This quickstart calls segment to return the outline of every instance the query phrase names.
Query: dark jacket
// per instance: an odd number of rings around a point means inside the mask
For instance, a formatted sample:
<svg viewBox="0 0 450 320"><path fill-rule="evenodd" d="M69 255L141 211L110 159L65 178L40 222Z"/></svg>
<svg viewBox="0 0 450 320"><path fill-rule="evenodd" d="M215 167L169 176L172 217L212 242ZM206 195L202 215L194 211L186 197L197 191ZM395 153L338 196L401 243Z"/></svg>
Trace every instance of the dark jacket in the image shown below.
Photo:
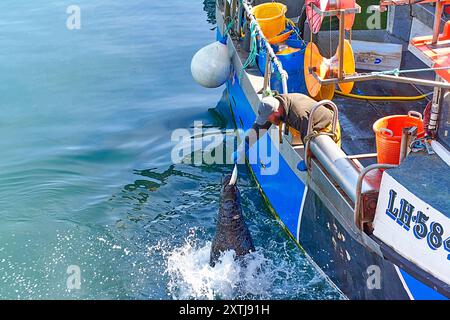
<svg viewBox="0 0 450 320"><path fill-rule="evenodd" d="M306 136L308 128L308 123L312 109L318 102L306 95L297 93L293 93L289 94L282 94L275 97L281 102L279 107L283 106L285 110L285 115L283 121L293 128L300 132L302 139ZM313 124L313 131L321 131L331 124L333 119L333 112L324 106L320 106L314 113Z"/></svg>
<svg viewBox="0 0 450 320"><path fill-rule="evenodd" d="M275 96L280 102L280 107L283 107L285 111L285 115L281 120L287 124L290 127L300 132L302 140L307 134L309 117L312 109L318 102L306 95L297 93L291 93L289 94L282 94ZM324 106L320 106L314 113L313 126L313 131L321 131L326 128L332 123L333 117L333 112ZM254 125L253 129L266 129L270 127L270 122L268 122L262 126Z"/></svg>

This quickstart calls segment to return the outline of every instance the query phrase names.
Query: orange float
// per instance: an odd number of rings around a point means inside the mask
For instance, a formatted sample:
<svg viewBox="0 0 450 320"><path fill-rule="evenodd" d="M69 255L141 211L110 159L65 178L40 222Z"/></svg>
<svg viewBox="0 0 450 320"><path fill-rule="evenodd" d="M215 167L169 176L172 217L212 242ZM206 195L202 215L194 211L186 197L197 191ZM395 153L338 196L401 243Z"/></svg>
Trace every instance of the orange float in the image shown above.
<svg viewBox="0 0 450 320"><path fill-rule="evenodd" d="M306 0L306 12L310 29L314 35L319 32L323 21L324 16L313 9L311 5L315 6L323 12L335 10L347 9L351 9L356 8L356 0ZM345 13L344 29L348 31L352 29L354 23L355 17L355 13ZM336 16L340 19L340 14Z"/></svg>
<svg viewBox="0 0 450 320"><path fill-rule="evenodd" d="M338 78L339 58L339 49L337 52L331 59L324 58L320 53L318 48L314 43L310 42L306 47L304 61L304 73L306 86L309 94L314 98L318 100L326 99L330 99L334 96L335 86L334 84L330 84L322 85L317 78L321 79ZM345 75L351 75L355 73L355 62L352 48L348 40L344 40L343 70ZM347 94L350 93L354 85L354 82L343 82L338 84L341 91Z"/></svg>
<svg viewBox="0 0 450 320"><path fill-rule="evenodd" d="M304 73L306 86L309 93L311 97L317 97L320 93L322 86L320 82L315 78L314 74L318 76L321 79L325 79L329 72L329 65L326 64L327 60L322 57L316 44L312 42L309 42L305 50L304 61ZM333 87L334 90L334 84Z"/></svg>
<svg viewBox="0 0 450 320"><path fill-rule="evenodd" d="M344 42L343 67L344 75L353 75L356 71L354 56L352 48L349 41L345 39ZM354 82L344 82L340 83L337 83L342 92L346 94L350 93L354 86ZM339 48L336 54L333 58L333 64L332 69L334 74L337 76L338 70L339 52Z"/></svg>
<svg viewBox="0 0 450 320"><path fill-rule="evenodd" d="M344 29L348 31L352 29L354 23L355 17L355 13L348 13L343 16L345 16L344 23ZM356 3L355 0L339 0L337 1L338 5L338 9L350 9L355 8ZM340 19L340 17L338 14L338 18Z"/></svg>

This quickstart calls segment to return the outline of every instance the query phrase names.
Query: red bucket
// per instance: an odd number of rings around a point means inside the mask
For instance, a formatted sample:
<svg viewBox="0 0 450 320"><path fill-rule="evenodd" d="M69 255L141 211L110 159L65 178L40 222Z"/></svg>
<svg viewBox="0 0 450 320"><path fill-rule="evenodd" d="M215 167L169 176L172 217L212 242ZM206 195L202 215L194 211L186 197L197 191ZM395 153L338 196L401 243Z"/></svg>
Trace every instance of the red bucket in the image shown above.
<svg viewBox="0 0 450 320"><path fill-rule="evenodd" d="M411 111L406 115L397 115L385 117L378 120L372 126L376 136L377 160L379 164L392 164L396 165L399 164L401 140L402 136L403 128L412 127L414 126L418 128L417 137L421 139L425 135L422 116L419 112Z"/></svg>

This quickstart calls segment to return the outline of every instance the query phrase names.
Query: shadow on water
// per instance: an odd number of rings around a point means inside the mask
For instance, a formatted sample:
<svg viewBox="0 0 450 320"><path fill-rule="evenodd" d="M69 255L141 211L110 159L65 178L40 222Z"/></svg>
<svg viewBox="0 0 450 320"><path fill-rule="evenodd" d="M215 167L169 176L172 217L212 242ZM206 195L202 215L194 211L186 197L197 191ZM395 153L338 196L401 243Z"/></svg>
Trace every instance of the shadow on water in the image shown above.
<svg viewBox="0 0 450 320"><path fill-rule="evenodd" d="M18 235L29 240L19 248L33 248L33 265L27 263L28 257L17 250L17 239L15 235L5 239L6 232L0 233L0 269L3 275L3 284L0 288L0 297L13 297L17 291L22 298L133 299L178 299L183 298L208 299L340 299L340 295L313 267L272 216L260 194L258 188L245 168L240 169L239 186L241 191L243 211L257 251L249 257L250 261L245 267L233 261L232 252L225 253L215 268L209 267L209 252L220 200L220 182L223 176L231 171L231 165L214 165L196 166L189 164L172 164L132 170L131 183L126 183L98 207L90 208L91 216L101 218L84 220L64 216L57 223L53 222L55 230L48 230L47 221L35 221L31 226L24 226ZM228 116L220 111L226 107L225 95L216 108L208 112L210 128L220 131L231 126ZM83 276L82 289L78 291L69 291L65 289L67 267L74 264L80 267ZM2 260L3 252L8 252L7 259ZM39 279L44 279L45 285L40 284Z"/></svg>
<svg viewBox="0 0 450 320"><path fill-rule="evenodd" d="M139 170L135 170L134 173L141 176L151 179L152 180L137 180L132 184L130 184L124 187L124 190L128 192L132 192L138 189L145 189L152 192L157 190L161 186L165 185L170 177L174 176L187 177L191 179L199 179L201 178L175 169L175 165L171 165L169 168L161 173L155 172L156 168L151 169Z"/></svg>
<svg viewBox="0 0 450 320"><path fill-rule="evenodd" d="M203 3L204 7L203 8L204 10L207 14L207 21L211 24L215 25L216 24L216 20L215 11L216 6L215 4L216 0L204 0Z"/></svg>
<svg viewBox="0 0 450 320"><path fill-rule="evenodd" d="M125 234L132 239L131 243L136 243L136 236L147 244L148 257L164 267L161 282L166 282L169 296L176 299L337 299L341 296L309 263L306 258L278 224L262 199L256 186L246 171L242 170L239 181L242 197L242 208L257 249L256 253L249 256L247 263L243 265L234 261L232 252L225 253L218 264L213 269L209 265L209 255L211 243L215 230L215 225L220 199L220 179L231 169L218 166L213 171L189 165L178 165L160 173L145 170L143 177L162 181L158 189L152 190L142 187L138 194L126 187L122 192L124 197L128 197L139 207L139 211L128 211L127 218L116 222L116 228L122 238Z"/></svg>
<svg viewBox="0 0 450 320"><path fill-rule="evenodd" d="M0 141L3 152L0 164L0 219L0 299L132 299L211 298L338 299L340 295L312 266L270 213L256 185L245 168L240 171L239 187L241 191L243 211L257 248L255 268L242 269L231 260L229 253L223 257L222 269L208 269L209 246L214 234L222 176L231 171L231 166L175 164L171 160L171 133L178 128L189 128L196 120L202 120L208 128L219 132L233 127L225 94L216 108L207 111L217 100L221 91L201 89L190 78L189 61L198 48L215 40L215 34L208 29L214 21L214 1L178 1L162 2L109 0L96 2L79 0L85 18L81 31L65 30L65 7L54 2L39 5L39 10L24 1L5 0L3 60L8 61L8 72L2 73L3 115L0 130L5 139ZM74 264L81 269L81 289L67 290L67 269ZM245 287L238 292L230 291L227 283L240 283ZM174 14L187 16L193 19L174 19Z"/></svg>
<svg viewBox="0 0 450 320"><path fill-rule="evenodd" d="M209 253L212 239L214 235L216 219L220 201L221 178L232 170L232 166L215 164L198 166L190 164L177 164L163 170L156 168L133 171L140 178L124 187L119 197L114 199L113 207L121 207L122 200L126 202L127 218L118 220L115 227L122 233L131 236L145 232L144 238L149 247L149 255L165 268L163 276L167 284L168 295L176 299L334 299L341 298L340 294L311 266L307 259L275 220L261 196L257 186L244 166L240 169L239 186L241 191L243 212L258 251L248 257L247 263L243 265L234 261L232 252L225 253L218 264L213 269L209 265ZM220 131L231 125L229 115L226 111L228 107L225 93L217 106L209 111L214 123L210 127Z"/></svg>

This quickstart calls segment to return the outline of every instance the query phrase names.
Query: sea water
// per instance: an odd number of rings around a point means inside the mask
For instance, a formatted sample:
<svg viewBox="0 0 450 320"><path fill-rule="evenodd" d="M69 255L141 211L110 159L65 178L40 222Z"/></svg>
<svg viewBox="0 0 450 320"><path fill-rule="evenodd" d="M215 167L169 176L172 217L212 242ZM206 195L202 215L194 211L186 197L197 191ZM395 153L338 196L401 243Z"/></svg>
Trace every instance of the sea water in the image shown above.
<svg viewBox="0 0 450 320"><path fill-rule="evenodd" d="M187 164L173 164L171 160L171 133L178 128L192 128L194 121L202 121L205 125L220 131L233 125L229 118L220 114L217 104L226 110L226 96L222 97L223 88L212 90L200 88L190 77L190 59L197 50L215 39L213 7L212 1L107 0L43 1L3 0L0 16L0 111L0 299L179 299L184 298L207 299L341 299L340 293L318 272L275 220L246 169L239 169L243 211L257 250L247 257L244 264L234 262L233 252L226 252L214 269L209 266L209 251L214 233L219 201L221 178L232 169L225 165L196 166Z"/></svg>

